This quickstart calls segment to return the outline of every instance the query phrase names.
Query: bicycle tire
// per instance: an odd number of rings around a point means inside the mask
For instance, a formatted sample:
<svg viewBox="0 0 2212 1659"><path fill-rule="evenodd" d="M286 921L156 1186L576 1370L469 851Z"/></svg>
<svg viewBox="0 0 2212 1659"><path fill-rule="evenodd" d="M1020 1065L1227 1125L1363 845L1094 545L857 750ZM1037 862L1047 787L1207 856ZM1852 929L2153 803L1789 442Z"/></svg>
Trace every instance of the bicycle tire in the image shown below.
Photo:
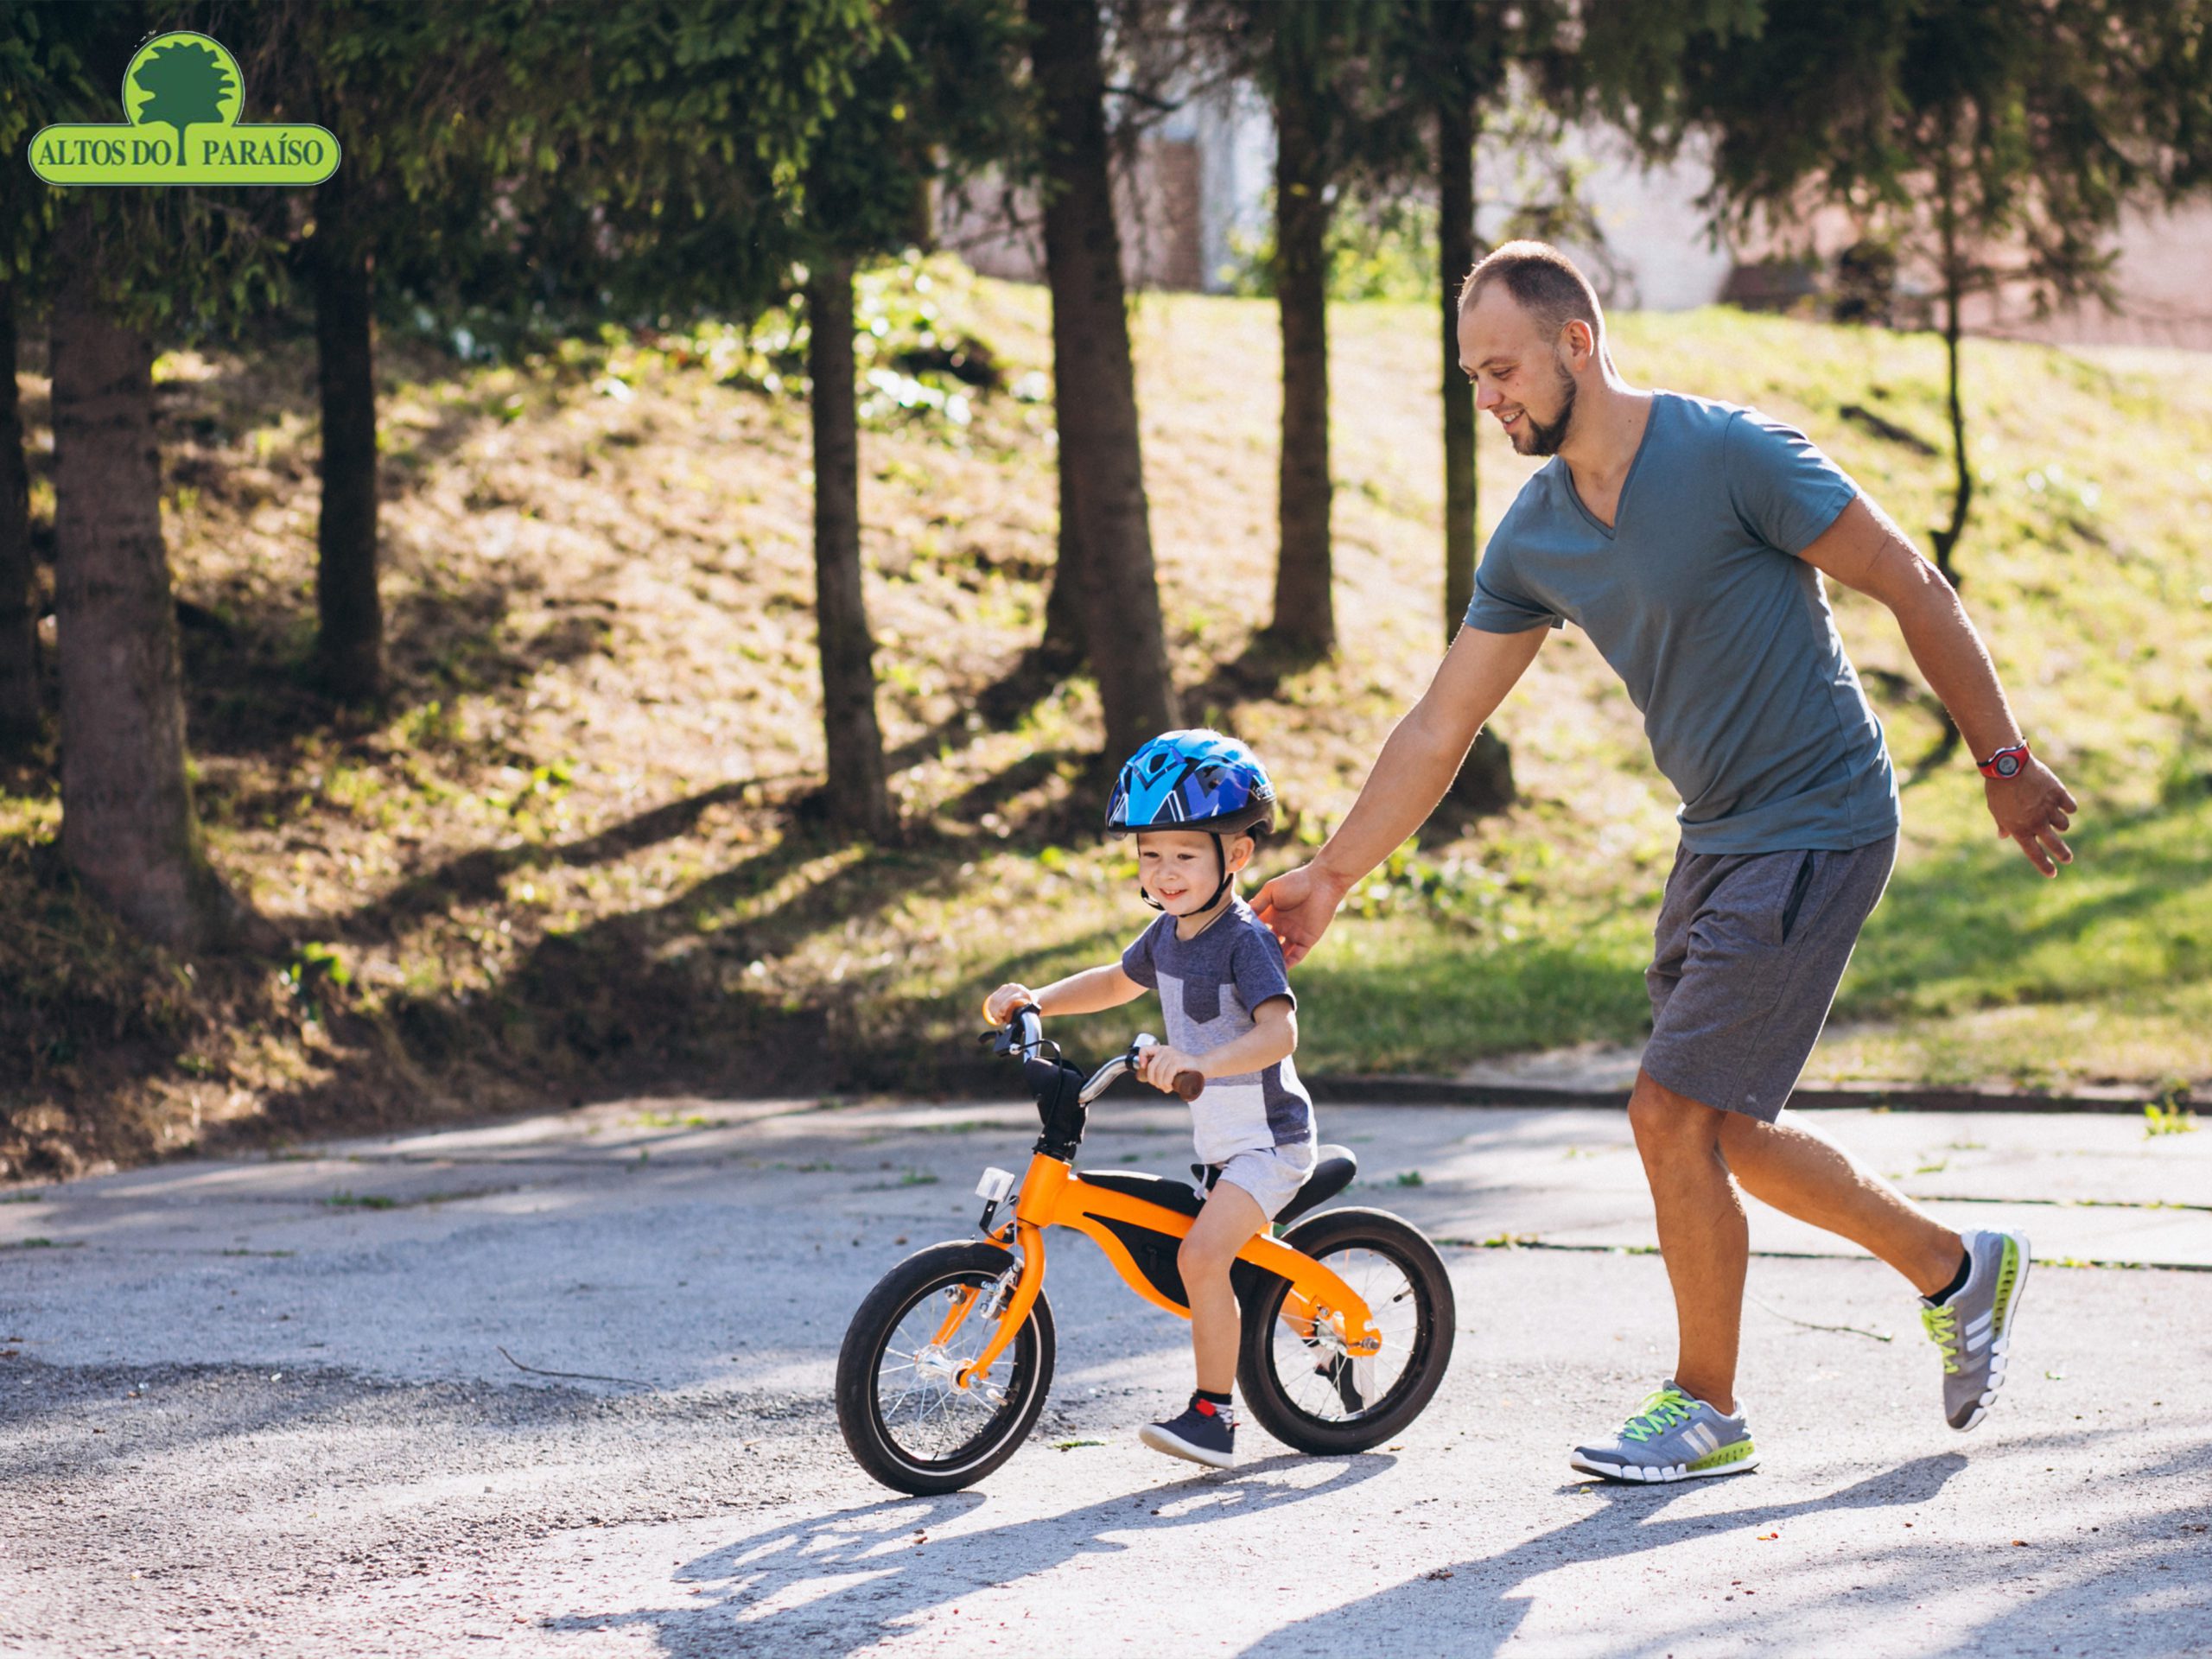
<svg viewBox="0 0 2212 1659"><path fill-rule="evenodd" d="M1007 1250L979 1241L955 1241L926 1247L897 1265L864 1298L849 1325L838 1357L835 1397L841 1432L854 1458L871 1477L896 1491L921 1497L963 1490L988 1475L1009 1458L1032 1432L1049 1391L1056 1355L1056 1338L1051 1309L1041 1290L1014 1341L993 1368L1007 1376L1002 1402L972 1435L935 1457L924 1456L903 1443L887 1421L881 1393L886 1351L893 1336L924 1301L940 1291L963 1285L988 1286L1003 1274L1014 1260ZM977 1320L972 1332L963 1323L959 1345L970 1357L982 1347L991 1328ZM946 1398L961 1398L948 1388Z"/></svg>
<svg viewBox="0 0 2212 1659"><path fill-rule="evenodd" d="M1322 1211L1297 1223L1281 1242L1319 1261L1362 1249L1384 1260L1402 1276L1414 1307L1407 1362L1380 1396L1349 1410L1349 1362L1312 1363L1313 1347L1278 1317L1291 1287L1284 1279L1266 1274L1245 1307L1238 1373L1246 1409L1271 1435L1296 1450L1318 1456L1363 1452L1402 1431L1428 1405L1449 1366L1455 1332L1456 1303L1445 1264L1425 1235L1401 1218L1376 1210L1344 1209ZM1294 1394L1293 1380L1312 1393L1314 1376L1327 1380L1347 1414L1339 1419L1306 1408ZM1282 1372L1285 1364L1306 1367L1303 1375L1287 1381ZM1383 1308L1375 1308L1379 1323L1388 1323Z"/></svg>

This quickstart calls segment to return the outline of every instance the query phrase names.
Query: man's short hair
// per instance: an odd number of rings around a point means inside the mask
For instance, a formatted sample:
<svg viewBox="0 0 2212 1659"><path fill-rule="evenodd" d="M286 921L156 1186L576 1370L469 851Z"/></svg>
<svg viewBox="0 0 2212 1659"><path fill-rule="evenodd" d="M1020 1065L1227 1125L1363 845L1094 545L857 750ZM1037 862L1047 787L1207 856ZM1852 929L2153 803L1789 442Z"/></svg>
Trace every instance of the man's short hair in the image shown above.
<svg viewBox="0 0 2212 1659"><path fill-rule="evenodd" d="M1491 284L1501 284L1547 334L1555 338L1567 321L1578 319L1590 326L1594 342L1602 341L1605 333L1602 310L1595 289L1574 263L1555 247L1536 240L1516 240L1500 245L1474 265L1462 287L1459 309L1462 315Z"/></svg>

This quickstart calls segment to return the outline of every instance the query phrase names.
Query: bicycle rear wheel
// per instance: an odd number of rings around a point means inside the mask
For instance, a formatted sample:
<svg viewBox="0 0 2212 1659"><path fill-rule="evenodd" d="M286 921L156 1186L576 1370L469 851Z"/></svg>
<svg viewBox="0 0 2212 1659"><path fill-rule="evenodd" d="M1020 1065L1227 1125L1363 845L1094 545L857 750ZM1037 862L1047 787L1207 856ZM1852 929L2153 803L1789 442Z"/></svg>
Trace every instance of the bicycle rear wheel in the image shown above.
<svg viewBox="0 0 2212 1659"><path fill-rule="evenodd" d="M996 1469L1020 1446L1035 1424L1049 1390L1057 1346L1051 1312L1041 1291L1017 1336L985 1380L962 1390L953 1379L988 1344L998 1324L990 1306L1003 1287L1009 1292L1015 1261L1005 1249L979 1242L952 1242L925 1248L897 1266L864 1299L849 1326L837 1363L836 1401L841 1430L854 1457L872 1477L899 1491L924 1496L964 1489Z"/></svg>
<svg viewBox="0 0 2212 1659"><path fill-rule="evenodd" d="M1452 1351L1456 1306L1448 1276L1436 1249L1416 1227L1382 1211L1345 1209L1319 1212L1292 1227L1281 1241L1326 1266L1366 1301L1383 1338L1380 1352L1368 1358L1348 1356L1328 1324L1286 1317L1288 1281L1264 1274L1245 1312L1238 1377L1248 1410L1267 1431L1293 1448L1319 1456L1364 1451L1400 1432L1423 1410L1443 1378Z"/></svg>

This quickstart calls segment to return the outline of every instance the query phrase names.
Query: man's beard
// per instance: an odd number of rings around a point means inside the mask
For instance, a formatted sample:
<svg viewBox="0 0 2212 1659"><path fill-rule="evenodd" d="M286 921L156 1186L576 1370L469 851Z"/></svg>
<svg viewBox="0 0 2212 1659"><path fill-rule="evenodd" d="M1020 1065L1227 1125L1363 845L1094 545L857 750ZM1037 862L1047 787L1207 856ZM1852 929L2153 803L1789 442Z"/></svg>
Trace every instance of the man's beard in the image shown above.
<svg viewBox="0 0 2212 1659"><path fill-rule="evenodd" d="M1543 457L1556 455L1569 432L1579 387L1572 374L1555 364L1563 400L1554 421L1543 423L1523 406L1528 429L1528 444L1520 453Z"/></svg>

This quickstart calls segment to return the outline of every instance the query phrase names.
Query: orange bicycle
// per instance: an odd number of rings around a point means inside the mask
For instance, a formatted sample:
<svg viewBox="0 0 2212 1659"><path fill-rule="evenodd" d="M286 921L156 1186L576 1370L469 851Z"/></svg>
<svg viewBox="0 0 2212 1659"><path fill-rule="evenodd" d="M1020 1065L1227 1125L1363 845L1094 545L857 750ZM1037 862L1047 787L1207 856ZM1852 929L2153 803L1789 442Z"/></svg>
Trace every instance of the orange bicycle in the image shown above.
<svg viewBox="0 0 2212 1659"><path fill-rule="evenodd" d="M1185 1182L1139 1173L1075 1170L1090 1104L1128 1070L1150 1038L1142 1037L1087 1077L1043 1037L1037 1011L1024 1007L984 1039L1021 1064L1042 1123L1009 1218L999 1218L1015 1182L1011 1172L988 1168L979 1186L981 1239L932 1244L900 1262L862 1300L841 1346L835 1392L840 1426L852 1454L874 1478L902 1492L925 1496L967 1488L1004 1464L1030 1433L1045 1405L1055 1364L1054 1324L1044 1291L1046 1227L1066 1226L1092 1237L1134 1292L1166 1312L1189 1317L1176 1255L1205 1197ZM1249 1414L1279 1440L1312 1455L1358 1452L1399 1433L1428 1403L1447 1369L1454 1337L1455 1301L1443 1261L1418 1228L1382 1211L1349 1208L1310 1214L1351 1182L1357 1161L1346 1147L1323 1146L1313 1173L1270 1230L1248 1243L1231 1270L1243 1325L1237 1376ZM1175 1085L1185 1100L1197 1097L1203 1079L1186 1072Z"/></svg>

